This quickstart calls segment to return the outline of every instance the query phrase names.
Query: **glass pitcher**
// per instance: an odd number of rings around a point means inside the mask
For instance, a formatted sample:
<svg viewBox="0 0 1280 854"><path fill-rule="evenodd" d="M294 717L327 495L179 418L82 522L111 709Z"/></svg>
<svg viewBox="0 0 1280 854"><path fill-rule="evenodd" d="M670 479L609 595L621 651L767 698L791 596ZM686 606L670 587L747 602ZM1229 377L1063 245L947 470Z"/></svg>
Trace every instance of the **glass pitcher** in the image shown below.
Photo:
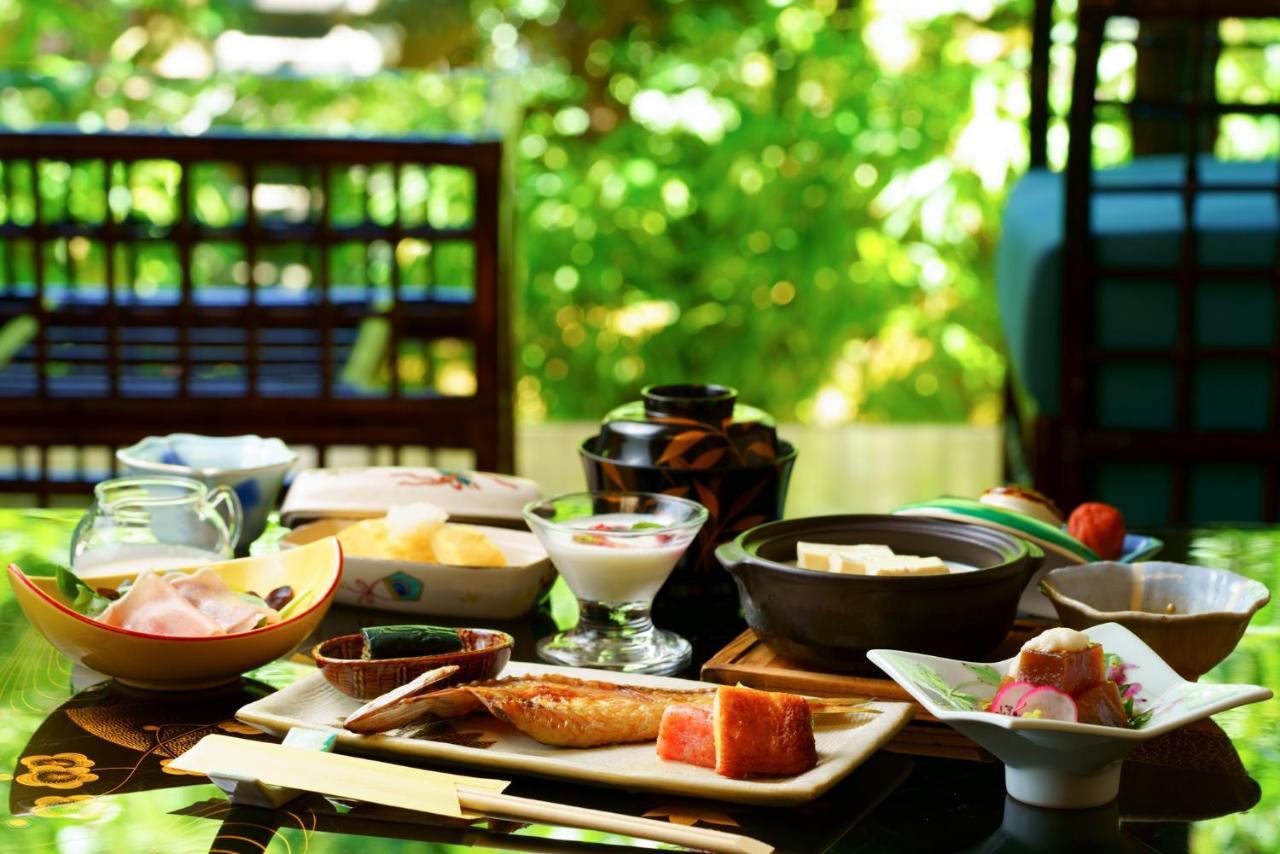
<svg viewBox="0 0 1280 854"><path fill-rule="evenodd" d="M234 491L226 484L210 488L196 480L181 477L149 476L120 478L101 482L94 488L95 500L72 534L71 567L80 576L96 576L141 569L177 569L230 558L243 524L242 507Z"/></svg>

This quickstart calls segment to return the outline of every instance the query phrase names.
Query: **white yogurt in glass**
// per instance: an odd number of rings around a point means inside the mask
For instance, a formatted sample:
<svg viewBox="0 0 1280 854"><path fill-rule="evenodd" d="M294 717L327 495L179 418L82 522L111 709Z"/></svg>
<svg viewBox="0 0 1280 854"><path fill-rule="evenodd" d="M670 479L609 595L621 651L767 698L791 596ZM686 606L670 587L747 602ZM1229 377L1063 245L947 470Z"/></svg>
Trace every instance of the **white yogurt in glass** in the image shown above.
<svg viewBox="0 0 1280 854"><path fill-rule="evenodd" d="M686 549L695 531L681 530L666 532L656 529L652 534L631 530L640 522L665 526L661 517L648 514L617 514L597 515L559 524L558 529L547 531L544 542L553 563L579 599L607 603L648 602L653 599ZM623 530L611 531L597 529L602 525Z"/></svg>

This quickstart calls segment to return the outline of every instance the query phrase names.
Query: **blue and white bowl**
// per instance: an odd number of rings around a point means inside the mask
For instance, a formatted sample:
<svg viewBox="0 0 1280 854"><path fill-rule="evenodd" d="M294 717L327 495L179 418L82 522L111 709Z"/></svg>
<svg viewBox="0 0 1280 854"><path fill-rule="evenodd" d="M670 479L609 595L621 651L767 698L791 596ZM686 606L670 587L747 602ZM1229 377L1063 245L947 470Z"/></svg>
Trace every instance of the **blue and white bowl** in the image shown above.
<svg viewBox="0 0 1280 854"><path fill-rule="evenodd" d="M118 450L115 455L127 472L134 474L169 474L196 479L210 486L227 485L236 492L243 509L243 523L236 548L244 548L260 536L278 496L286 474L298 457L282 440L251 435L219 437L179 433L166 436L150 436L132 446Z"/></svg>

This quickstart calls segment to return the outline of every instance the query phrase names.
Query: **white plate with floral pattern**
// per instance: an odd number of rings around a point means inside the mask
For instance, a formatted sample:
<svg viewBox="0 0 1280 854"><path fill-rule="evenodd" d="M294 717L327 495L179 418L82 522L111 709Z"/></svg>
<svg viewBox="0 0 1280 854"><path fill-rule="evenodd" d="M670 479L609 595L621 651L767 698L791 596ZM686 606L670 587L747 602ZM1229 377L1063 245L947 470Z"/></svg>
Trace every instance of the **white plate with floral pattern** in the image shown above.
<svg viewBox="0 0 1280 854"><path fill-rule="evenodd" d="M1140 743L1187 724L1231 708L1272 698L1272 691L1261 686L1186 682L1132 632L1114 622L1088 628L1089 640L1101 644L1131 706L1135 728L1130 729L1052 720L1015 717L984 711L1002 677L1009 672L1017 657L994 663L968 662L896 650L870 650L868 657L938 719L950 725L995 755L1006 765L1006 787L1011 797L1036 806L1055 808L1086 808L1105 804L1118 795L1121 760Z"/></svg>
<svg viewBox="0 0 1280 854"><path fill-rule="evenodd" d="M428 501L446 511L451 521L475 524L495 523L525 529L522 510L525 505L542 497L540 489L534 481L513 476L481 472L423 467L386 466L370 467L306 469L297 474L279 510L282 524L293 527L307 521L329 518L361 519L384 516L392 506Z"/></svg>
<svg viewBox="0 0 1280 854"><path fill-rule="evenodd" d="M365 608L456 618L504 620L516 619L529 612L557 575L541 542L532 532L476 525L503 554L507 565L499 567L476 567L374 558L352 555L344 556L342 581L335 595L336 603ZM297 547L338 533L358 520L352 519L324 519L297 527L280 541L283 548Z"/></svg>

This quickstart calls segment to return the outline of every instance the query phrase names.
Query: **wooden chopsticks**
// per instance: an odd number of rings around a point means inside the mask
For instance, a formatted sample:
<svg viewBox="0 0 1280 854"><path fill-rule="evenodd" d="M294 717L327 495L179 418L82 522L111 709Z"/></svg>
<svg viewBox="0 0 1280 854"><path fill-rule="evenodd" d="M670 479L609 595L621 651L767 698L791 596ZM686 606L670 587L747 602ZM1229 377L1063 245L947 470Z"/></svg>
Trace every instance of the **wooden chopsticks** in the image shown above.
<svg viewBox="0 0 1280 854"><path fill-rule="evenodd" d="M489 792L474 791L459 787L458 792L462 808L496 818L511 819L602 831L673 844L695 849L728 854L768 854L775 849L771 846L753 838L712 829L678 825L663 821Z"/></svg>

